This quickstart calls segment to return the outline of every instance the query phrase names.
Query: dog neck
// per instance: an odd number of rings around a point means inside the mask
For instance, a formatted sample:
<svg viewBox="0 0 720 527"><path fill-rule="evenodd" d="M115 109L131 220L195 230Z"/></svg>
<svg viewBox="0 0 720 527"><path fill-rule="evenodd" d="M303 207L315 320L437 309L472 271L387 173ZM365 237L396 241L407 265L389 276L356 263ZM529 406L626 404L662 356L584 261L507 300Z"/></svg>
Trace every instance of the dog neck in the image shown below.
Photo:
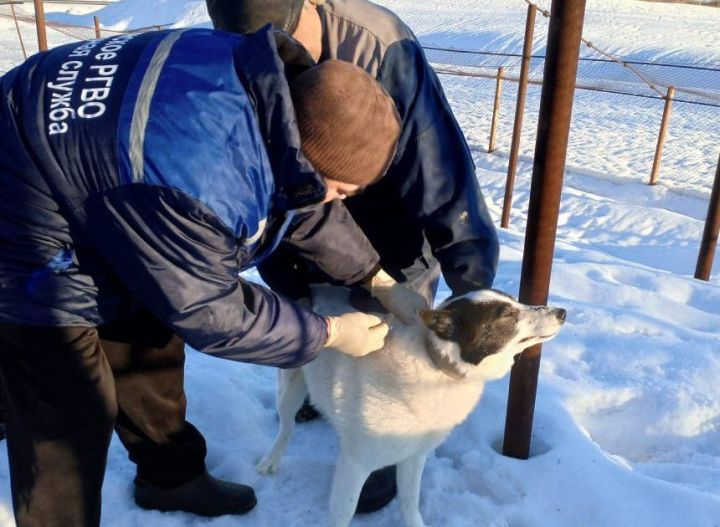
<svg viewBox="0 0 720 527"><path fill-rule="evenodd" d="M447 349L455 345L453 343L441 340L431 333L427 333L425 339L425 347L428 356L435 367L447 376L455 380L463 380L466 376L466 372L461 369L457 363L452 357L452 353Z"/></svg>

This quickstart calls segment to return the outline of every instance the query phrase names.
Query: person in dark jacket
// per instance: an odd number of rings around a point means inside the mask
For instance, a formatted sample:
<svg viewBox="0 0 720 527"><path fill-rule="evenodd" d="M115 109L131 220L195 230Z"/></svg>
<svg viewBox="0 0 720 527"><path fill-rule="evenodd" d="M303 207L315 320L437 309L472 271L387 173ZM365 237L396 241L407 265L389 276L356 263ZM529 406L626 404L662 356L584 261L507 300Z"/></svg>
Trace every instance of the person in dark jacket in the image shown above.
<svg viewBox="0 0 720 527"><path fill-rule="evenodd" d="M359 68L337 61L294 72L289 82L274 32L269 27L246 37L202 29L161 31L72 44L36 55L0 79L0 388L5 409L14 515L18 525L88 526L99 525L102 481L113 425L138 466L134 497L144 507L212 515L248 512L257 502L251 487L215 480L205 471L203 438L184 418L185 400L182 388L182 342L221 358L285 368L297 367L313 359L324 346L358 357L381 347L388 328L378 318L360 312L326 319L259 285L243 280L238 273L264 260L307 207L358 192L383 176L396 150L400 124L392 101L376 82ZM317 97L332 109L332 121L309 110ZM369 249L364 264L351 272L377 271L377 255ZM298 242L298 247L322 263L321 245ZM366 156L358 144L372 148L374 156ZM344 229L352 248L353 230ZM311 163L325 167L320 175Z"/></svg>
<svg viewBox="0 0 720 527"><path fill-rule="evenodd" d="M383 271L372 278L375 285L394 279L418 290L432 303L440 271L454 295L491 286L495 277L499 251L497 236L478 184L470 151L445 97L440 82L426 59L420 44L409 28L392 11L364 0L207 0L208 12L215 28L240 33L248 33L269 22L292 35L301 42L316 60L340 59L361 67L378 80L393 98L400 114L403 128L397 152L385 178L362 195L325 207L328 218L344 215L337 210L346 207L378 253ZM293 246L294 238L292 230L278 251L260 266L261 276L274 289L296 298L308 295L307 283L329 279L323 270ZM368 512L383 507L396 493L393 468L372 474L361 495L357 512ZM341 265L350 266L357 253L347 252L333 258Z"/></svg>

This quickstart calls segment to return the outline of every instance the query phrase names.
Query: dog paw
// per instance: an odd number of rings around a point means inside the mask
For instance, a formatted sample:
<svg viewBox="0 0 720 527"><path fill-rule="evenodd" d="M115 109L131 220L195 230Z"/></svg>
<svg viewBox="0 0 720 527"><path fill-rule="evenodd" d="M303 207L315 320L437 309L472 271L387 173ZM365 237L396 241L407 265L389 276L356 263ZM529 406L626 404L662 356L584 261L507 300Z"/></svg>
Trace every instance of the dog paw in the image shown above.
<svg viewBox="0 0 720 527"><path fill-rule="evenodd" d="M277 468L277 463L273 462L272 460L267 458L263 458L255 467L257 472L264 475L268 475L276 472Z"/></svg>

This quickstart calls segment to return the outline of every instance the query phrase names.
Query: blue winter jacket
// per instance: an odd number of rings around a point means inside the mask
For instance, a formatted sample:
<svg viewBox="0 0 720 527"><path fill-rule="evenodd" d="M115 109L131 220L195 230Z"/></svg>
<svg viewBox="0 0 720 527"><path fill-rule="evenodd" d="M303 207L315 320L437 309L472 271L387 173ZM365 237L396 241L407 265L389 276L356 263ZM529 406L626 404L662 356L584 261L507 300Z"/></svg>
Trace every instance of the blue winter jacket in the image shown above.
<svg viewBox="0 0 720 527"><path fill-rule="evenodd" d="M294 368L312 359L327 338L325 320L261 287L238 278L238 273L260 261L281 238L296 209L322 200L326 187L302 154L287 82L270 29L243 37L200 28L129 35L68 45L35 56L0 79L0 323L95 326L117 316L127 289L194 348L230 359Z"/></svg>

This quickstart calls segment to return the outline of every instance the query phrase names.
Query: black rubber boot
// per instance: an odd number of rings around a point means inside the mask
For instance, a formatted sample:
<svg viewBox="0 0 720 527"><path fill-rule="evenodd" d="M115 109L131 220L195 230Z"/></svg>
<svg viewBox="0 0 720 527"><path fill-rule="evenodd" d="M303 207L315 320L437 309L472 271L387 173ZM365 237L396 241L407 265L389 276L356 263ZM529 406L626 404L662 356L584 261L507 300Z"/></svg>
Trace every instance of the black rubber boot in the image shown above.
<svg viewBox="0 0 720 527"><path fill-rule="evenodd" d="M320 417L321 415L318 411L309 401L306 397L302 407L298 411L295 416L295 423L302 423L314 420Z"/></svg>
<svg viewBox="0 0 720 527"><path fill-rule="evenodd" d="M396 466L393 465L374 471L368 478L362 488L356 510L356 514L362 514L374 512L381 509L391 502L397 493L396 472Z"/></svg>
<svg viewBox="0 0 720 527"><path fill-rule="evenodd" d="M165 489L148 484L137 476L135 480L135 501L141 508L164 511L183 511L201 516L212 517L231 514L244 514L253 509L257 502L254 491L250 486L222 481L214 478L205 471L201 476L181 486L169 489Z"/></svg>

